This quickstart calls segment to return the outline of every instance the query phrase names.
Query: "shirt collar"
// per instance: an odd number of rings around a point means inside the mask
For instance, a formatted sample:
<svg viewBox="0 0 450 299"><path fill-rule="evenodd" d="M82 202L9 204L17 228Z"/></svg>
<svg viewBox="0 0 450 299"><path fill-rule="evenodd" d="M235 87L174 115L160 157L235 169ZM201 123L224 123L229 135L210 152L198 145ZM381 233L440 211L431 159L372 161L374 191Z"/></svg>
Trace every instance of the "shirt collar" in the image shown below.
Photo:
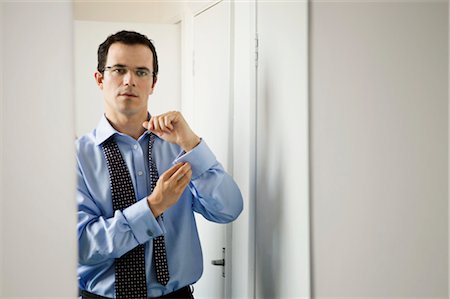
<svg viewBox="0 0 450 299"><path fill-rule="evenodd" d="M115 134L119 132L113 128L107 119L105 115L103 115L98 124L96 128L96 136L95 141L96 145L100 145L110 137Z"/></svg>
<svg viewBox="0 0 450 299"><path fill-rule="evenodd" d="M115 134L124 135L112 127L105 115L103 113L103 115L98 124L96 128L96 133L95 142L96 146L101 144L113 135ZM148 131L147 131L143 134L147 134L150 132ZM150 119L150 114L148 114L148 119Z"/></svg>

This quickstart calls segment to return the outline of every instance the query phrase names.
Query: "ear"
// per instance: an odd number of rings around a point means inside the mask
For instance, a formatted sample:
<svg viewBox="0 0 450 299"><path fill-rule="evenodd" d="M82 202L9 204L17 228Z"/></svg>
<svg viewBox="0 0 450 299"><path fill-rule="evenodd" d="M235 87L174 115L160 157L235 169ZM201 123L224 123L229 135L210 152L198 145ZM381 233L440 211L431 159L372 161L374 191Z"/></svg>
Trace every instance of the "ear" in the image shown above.
<svg viewBox="0 0 450 299"><path fill-rule="evenodd" d="M95 80L100 89L103 90L103 78L104 80L103 74L102 74L98 71L97 70L94 74Z"/></svg>
<svg viewBox="0 0 450 299"><path fill-rule="evenodd" d="M153 83L152 84L152 88L149 94L150 96L152 94L155 87L157 81L157 77L155 77Z"/></svg>

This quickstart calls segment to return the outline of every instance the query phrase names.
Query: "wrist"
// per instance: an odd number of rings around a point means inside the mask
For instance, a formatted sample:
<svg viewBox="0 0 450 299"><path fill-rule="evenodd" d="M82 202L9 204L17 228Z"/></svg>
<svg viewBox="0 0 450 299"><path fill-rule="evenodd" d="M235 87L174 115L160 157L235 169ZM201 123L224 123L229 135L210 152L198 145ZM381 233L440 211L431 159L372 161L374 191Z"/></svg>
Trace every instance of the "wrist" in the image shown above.
<svg viewBox="0 0 450 299"><path fill-rule="evenodd" d="M189 139L189 140L185 142L180 145L182 149L186 152L188 152L192 150L194 148L201 142L201 138L196 135L193 135L195 136Z"/></svg>
<svg viewBox="0 0 450 299"><path fill-rule="evenodd" d="M153 193L147 197L147 203L151 211L155 218L159 217L165 210L165 208L164 208L161 200Z"/></svg>

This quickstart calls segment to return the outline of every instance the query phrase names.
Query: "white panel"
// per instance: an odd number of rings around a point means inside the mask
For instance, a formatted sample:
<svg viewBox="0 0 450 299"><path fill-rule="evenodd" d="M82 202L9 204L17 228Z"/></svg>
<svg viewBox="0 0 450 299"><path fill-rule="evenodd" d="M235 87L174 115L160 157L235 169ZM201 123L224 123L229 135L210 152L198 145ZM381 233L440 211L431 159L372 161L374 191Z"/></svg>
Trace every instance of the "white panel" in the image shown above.
<svg viewBox="0 0 450 299"><path fill-rule="evenodd" d="M229 137L229 126L230 84L229 35L230 37L229 26L230 12L228 3L222 2L194 18L194 101L195 109L194 113L195 121L195 130L199 132L206 141L225 168L228 169Z"/></svg>
<svg viewBox="0 0 450 299"><path fill-rule="evenodd" d="M4 198L3 181L3 158L3 150L4 146L3 139L3 132L4 128L3 121L3 107L4 103L3 96L3 49L4 45L3 38L3 20L4 22L3 13L3 2L0 2L0 219L4 218L2 214L3 213L2 204L3 203L2 198ZM2 247L3 232L2 221L0 221L0 299L3 294L2 290L3 290L2 284L3 284L3 270L3 245Z"/></svg>
<svg viewBox="0 0 450 299"><path fill-rule="evenodd" d="M28 2L20 3L8 2L3 4L2 24L7 24L7 30L3 30L2 47L4 76L2 85L3 107L3 123L8 127L2 127L3 145L3 187L1 201L3 213L1 219L3 232L2 247L2 295L7 298L75 298L77 291L76 264L77 255L76 224L73 106L73 38L72 7L70 3Z"/></svg>
<svg viewBox="0 0 450 299"><path fill-rule="evenodd" d="M230 3L223 2L207 10L194 18L194 112L194 118L193 129L205 140L224 167L228 171L231 141L230 136L230 108L230 56L230 46L229 42L230 30ZM203 249L204 261L204 275L196 285L196 298L219 298L224 296L224 280L222 276L222 267L211 265L211 259L222 259L222 247L225 247L225 225L207 222L203 217L196 215L197 222Z"/></svg>
<svg viewBox="0 0 450 299"><path fill-rule="evenodd" d="M104 111L102 94L95 82L94 75L97 65L97 50L99 45L110 35L122 30L133 30L146 35L149 39L153 40L158 55L159 67L159 73L154 92L149 98L149 110L151 114L155 115L169 111L181 109L181 96L180 25L171 24L116 23L112 22L75 21L75 52L76 104L76 127L77 137L90 132L97 124Z"/></svg>
<svg viewBox="0 0 450 299"><path fill-rule="evenodd" d="M257 10L259 45L258 93L257 98L258 107L257 162L256 235L256 298L278 298L285 297L308 298L310 294L309 263L309 215L308 142L308 101L307 34L308 30L307 1L289 2L285 1L267 2L260 1Z"/></svg>
<svg viewBox="0 0 450 299"><path fill-rule="evenodd" d="M244 208L241 214L233 224L232 245L232 267L231 298L254 298L254 263L255 259L254 252L254 219L255 181L256 117L256 66L255 62L256 12L255 1L235 2L233 9L234 13L234 26L233 30L234 42L233 51L234 69L233 73L234 81L234 91L233 168L233 176L240 188L244 201Z"/></svg>
<svg viewBox="0 0 450 299"><path fill-rule="evenodd" d="M365 3L345 2L337 3L313 2L311 9L311 47L312 155L313 235L314 295L318 298L448 298L448 82L448 1L389 1Z"/></svg>

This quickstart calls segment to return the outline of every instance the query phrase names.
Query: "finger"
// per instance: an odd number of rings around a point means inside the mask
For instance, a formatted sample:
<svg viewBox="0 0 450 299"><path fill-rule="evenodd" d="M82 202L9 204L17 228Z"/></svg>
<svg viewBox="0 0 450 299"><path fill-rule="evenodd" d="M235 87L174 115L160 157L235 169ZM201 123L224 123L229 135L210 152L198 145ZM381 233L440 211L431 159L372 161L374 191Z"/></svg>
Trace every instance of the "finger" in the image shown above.
<svg viewBox="0 0 450 299"><path fill-rule="evenodd" d="M191 180L192 176L192 169L189 169L179 181L180 184L181 182L181 184L186 180L188 183Z"/></svg>
<svg viewBox="0 0 450 299"><path fill-rule="evenodd" d="M177 171L172 174L171 179L172 180L175 182L176 182L183 178L186 174L191 168L191 167L189 163L185 163L182 167L180 167Z"/></svg>
<svg viewBox="0 0 450 299"><path fill-rule="evenodd" d="M189 176L189 172L191 176L192 174L192 170L193 169L189 168L185 170L184 170L178 174L176 173L174 174L175 178L176 176L177 182L181 180L187 176Z"/></svg>
<svg viewBox="0 0 450 299"><path fill-rule="evenodd" d="M153 128L152 130L156 132L160 132L159 121L158 122L158 117L153 117L151 123L152 121Z"/></svg>
<svg viewBox="0 0 450 299"><path fill-rule="evenodd" d="M171 111L171 115L173 120L176 121L180 121L178 120L182 119L182 116L180 112L178 111Z"/></svg>
<svg viewBox="0 0 450 299"><path fill-rule="evenodd" d="M170 130L166 127L164 117L159 117L158 119L158 123L161 130L162 131L166 133L170 133Z"/></svg>
<svg viewBox="0 0 450 299"><path fill-rule="evenodd" d="M178 163L173 166L164 172L159 178L165 181L169 180L173 175L175 173L186 163L181 162L183 163Z"/></svg>
<svg viewBox="0 0 450 299"><path fill-rule="evenodd" d="M146 129L149 130L149 126L150 122L148 121L144 121L146 122L143 122L142 126Z"/></svg>
<svg viewBox="0 0 450 299"><path fill-rule="evenodd" d="M192 176L192 172L190 169L177 183L177 187L180 193L181 192L184 190L191 180Z"/></svg>
<svg viewBox="0 0 450 299"><path fill-rule="evenodd" d="M153 121L154 123L154 117L151 117L149 121L148 120L148 124L147 126L148 130L152 131L154 130L154 126Z"/></svg>
<svg viewBox="0 0 450 299"><path fill-rule="evenodd" d="M167 127L171 130L173 130L174 126L173 128L172 121L172 117L169 116L171 115L165 115L164 118L164 122L166 127Z"/></svg>

